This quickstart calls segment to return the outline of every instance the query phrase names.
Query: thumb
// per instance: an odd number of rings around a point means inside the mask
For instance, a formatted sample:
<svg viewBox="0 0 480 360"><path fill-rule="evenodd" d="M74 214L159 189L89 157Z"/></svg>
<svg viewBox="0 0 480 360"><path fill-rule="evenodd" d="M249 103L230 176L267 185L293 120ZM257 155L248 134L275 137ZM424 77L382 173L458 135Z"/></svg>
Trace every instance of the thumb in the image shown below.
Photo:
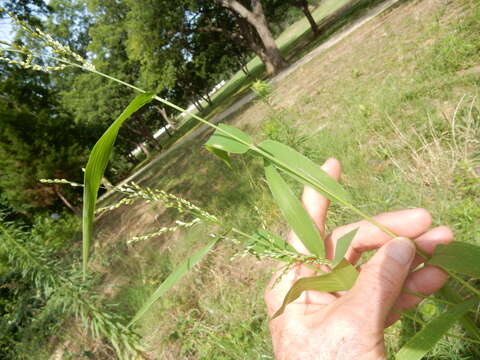
<svg viewBox="0 0 480 360"><path fill-rule="evenodd" d="M356 282L349 294L350 299L354 301L357 311L366 315L383 329L387 317L401 292L402 287L409 272L415 253L415 247L412 241L406 238L395 238L388 242L378 250L376 254L363 266Z"/></svg>

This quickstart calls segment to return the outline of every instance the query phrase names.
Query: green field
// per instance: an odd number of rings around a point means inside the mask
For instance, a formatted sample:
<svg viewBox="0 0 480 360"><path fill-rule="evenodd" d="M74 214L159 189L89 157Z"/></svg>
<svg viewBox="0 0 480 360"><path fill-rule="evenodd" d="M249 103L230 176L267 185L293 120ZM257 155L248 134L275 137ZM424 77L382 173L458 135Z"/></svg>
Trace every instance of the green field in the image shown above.
<svg viewBox="0 0 480 360"><path fill-rule="evenodd" d="M226 120L260 140L269 137L290 145L319 163L330 157L337 157L343 165L343 183L354 196L355 204L368 214L413 207L424 207L433 214L434 225L446 224L453 229L457 240L480 244L480 89L480 4L476 1L423 0L402 2L393 9L373 20L339 43L289 75L275 86L271 107L259 102L252 103ZM151 357L157 359L273 359L263 299L265 285L275 264L239 254L241 247L234 241L225 241L141 320L138 329L148 346ZM137 203L113 211L97 221L95 266L104 273L105 301L118 304L117 309L130 317L177 264L205 242L212 229L199 225L188 231L165 234L127 247L127 240L174 224L179 215L156 204ZM262 165L255 157L235 157L233 169L229 169L202 147L208 136L204 134L170 153L164 160L142 174L140 184L165 190L189 200L246 232L264 225L285 237L287 230L262 178ZM455 338L444 338L430 354L428 359L475 359L470 345ZM417 326L410 321L402 320L388 330L386 337L389 348L393 353L412 334ZM342 207L334 205L328 223L329 228L359 219ZM414 314L426 322L441 310L434 304L426 301ZM462 334L461 328L454 328L456 334Z"/></svg>
<svg viewBox="0 0 480 360"><path fill-rule="evenodd" d="M291 62L299 59L306 53L328 39L330 35L362 14L371 7L382 2L379 0L325 0L311 13L320 27L326 20L335 19L326 24L323 33L317 38L313 40L313 35L307 20L303 17L283 31L277 39L277 45L284 56ZM242 70L234 74L212 97L212 104L202 103L204 107L200 114L195 108L192 113L201 115L209 120L227 108L237 100L249 92L249 87L256 79L265 77L265 68L259 57L255 56L247 63L248 76ZM196 120L187 116L181 123L175 133L162 144L164 149L168 148L200 125ZM136 171L148 163L152 159L148 158L138 164L132 172Z"/></svg>

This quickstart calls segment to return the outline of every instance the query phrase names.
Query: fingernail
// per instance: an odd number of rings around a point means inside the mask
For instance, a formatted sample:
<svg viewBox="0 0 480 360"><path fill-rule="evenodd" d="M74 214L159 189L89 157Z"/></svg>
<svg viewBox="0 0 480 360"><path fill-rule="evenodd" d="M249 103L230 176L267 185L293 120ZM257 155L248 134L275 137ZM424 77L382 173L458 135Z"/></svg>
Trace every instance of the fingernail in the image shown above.
<svg viewBox="0 0 480 360"><path fill-rule="evenodd" d="M388 243L387 252L387 256L392 258L399 263L403 265L409 264L412 260L415 253L415 247L412 242L412 241L406 238L399 237L393 239Z"/></svg>

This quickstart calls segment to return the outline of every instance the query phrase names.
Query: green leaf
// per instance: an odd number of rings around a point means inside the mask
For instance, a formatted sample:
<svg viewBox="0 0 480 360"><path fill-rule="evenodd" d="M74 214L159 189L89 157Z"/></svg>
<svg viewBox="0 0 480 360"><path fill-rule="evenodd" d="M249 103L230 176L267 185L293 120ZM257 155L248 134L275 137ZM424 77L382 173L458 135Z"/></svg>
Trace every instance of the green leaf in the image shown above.
<svg viewBox="0 0 480 360"><path fill-rule="evenodd" d="M335 269L328 273L319 276L302 278L296 281L294 285L290 289L285 297L281 308L274 314L273 319L281 315L284 311L287 305L299 298L304 291L313 290L323 292L332 292L349 290L354 284L358 276L358 271L348 261L343 260Z"/></svg>
<svg viewBox="0 0 480 360"><path fill-rule="evenodd" d="M253 144L251 137L247 134L240 130L234 127L223 124L217 126L222 130L220 131L217 129L210 138L205 145L207 148L213 148L229 153L234 153L241 154L247 152ZM223 154L220 158L225 161ZM218 156L220 154L216 153L214 154ZM240 139L241 141L237 140Z"/></svg>
<svg viewBox="0 0 480 360"><path fill-rule="evenodd" d="M205 145L205 148L209 151L211 152L223 161L225 162L228 167L232 168L232 165L231 160L227 152L224 151L216 148L209 145Z"/></svg>
<svg viewBox="0 0 480 360"><path fill-rule="evenodd" d="M452 271L476 277L480 277L480 247L463 242L452 242L448 244L441 244L437 245L431 258L428 262L428 264L439 266Z"/></svg>
<svg viewBox="0 0 480 360"><path fill-rule="evenodd" d="M316 164L306 157L293 149L281 143L271 140L267 140L258 145L258 147L280 161L283 165L276 164L274 165L298 181L315 189L331 200L338 201L343 204L347 204L351 203L351 198L347 191L336 181L331 177Z"/></svg>
<svg viewBox="0 0 480 360"><path fill-rule="evenodd" d="M472 318L470 314L466 314L458 320L466 332L471 337L475 339L480 340L480 330L477 326L475 322ZM456 304L461 303L463 299L457 290L449 284L447 284L438 291L437 295L446 300L452 303ZM480 348L474 350L476 354L480 359Z"/></svg>
<svg viewBox="0 0 480 360"><path fill-rule="evenodd" d="M287 222L292 229L308 250L312 253L322 258L325 256L324 251L324 244L316 226L311 218L299 200L295 196L279 173L271 162L265 161L265 173L267 182L274 198Z"/></svg>
<svg viewBox="0 0 480 360"><path fill-rule="evenodd" d="M137 312L133 318L128 325L129 327L141 318L150 308L157 300L161 298L163 294L171 288L187 274L195 265L199 263L204 256L213 248L218 241L219 241L220 237L216 237L209 242L206 246L190 257L183 263L177 267L175 269L160 285L157 289L147 300Z"/></svg>
<svg viewBox="0 0 480 360"><path fill-rule="evenodd" d="M97 142L92 150L87 163L84 178L83 207L83 274L86 275L90 245L93 234L93 222L98 190L113 149L114 144L119 130L124 121L134 113L152 100L155 95L151 93L146 93L135 97L132 101L122 113L111 125Z"/></svg>
<svg viewBox="0 0 480 360"><path fill-rule="evenodd" d="M454 306L431 321L402 347L395 357L398 360L421 360L428 352L454 324L458 320L465 314L466 314L478 299L474 298Z"/></svg>
<svg viewBox="0 0 480 360"><path fill-rule="evenodd" d="M353 230L344 235L337 240L335 251L334 259L332 263L332 268L334 268L339 264L340 264L344 257L351 243L359 229L360 228L357 228Z"/></svg>

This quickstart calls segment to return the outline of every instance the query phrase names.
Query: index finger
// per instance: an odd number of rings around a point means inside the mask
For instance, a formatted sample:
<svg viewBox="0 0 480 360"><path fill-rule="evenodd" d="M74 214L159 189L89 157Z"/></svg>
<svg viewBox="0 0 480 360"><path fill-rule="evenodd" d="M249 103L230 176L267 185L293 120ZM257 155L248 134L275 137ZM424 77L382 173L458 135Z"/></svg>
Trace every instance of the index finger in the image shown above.
<svg viewBox="0 0 480 360"><path fill-rule="evenodd" d="M357 222L336 228L326 239L326 252L328 258L332 259L336 243L340 237L357 228L359 229L349 248L346 255L346 259L353 264L357 262L363 252L373 250L380 247L393 238L384 232L379 228L366 220ZM431 224L432 218L429 212L422 208L404 210L385 213L375 216L375 220L390 230L398 236L414 239L427 231Z"/></svg>
<svg viewBox="0 0 480 360"><path fill-rule="evenodd" d="M311 187L305 186L302 196L302 202L305 209L312 219L319 231L320 235L324 238L325 232L325 223L330 201L324 196ZM341 172L341 166L339 161L334 158L328 158L321 167L327 174L337 181L339 180ZM309 254L307 249L292 230L288 238L288 242L299 252L303 254Z"/></svg>

